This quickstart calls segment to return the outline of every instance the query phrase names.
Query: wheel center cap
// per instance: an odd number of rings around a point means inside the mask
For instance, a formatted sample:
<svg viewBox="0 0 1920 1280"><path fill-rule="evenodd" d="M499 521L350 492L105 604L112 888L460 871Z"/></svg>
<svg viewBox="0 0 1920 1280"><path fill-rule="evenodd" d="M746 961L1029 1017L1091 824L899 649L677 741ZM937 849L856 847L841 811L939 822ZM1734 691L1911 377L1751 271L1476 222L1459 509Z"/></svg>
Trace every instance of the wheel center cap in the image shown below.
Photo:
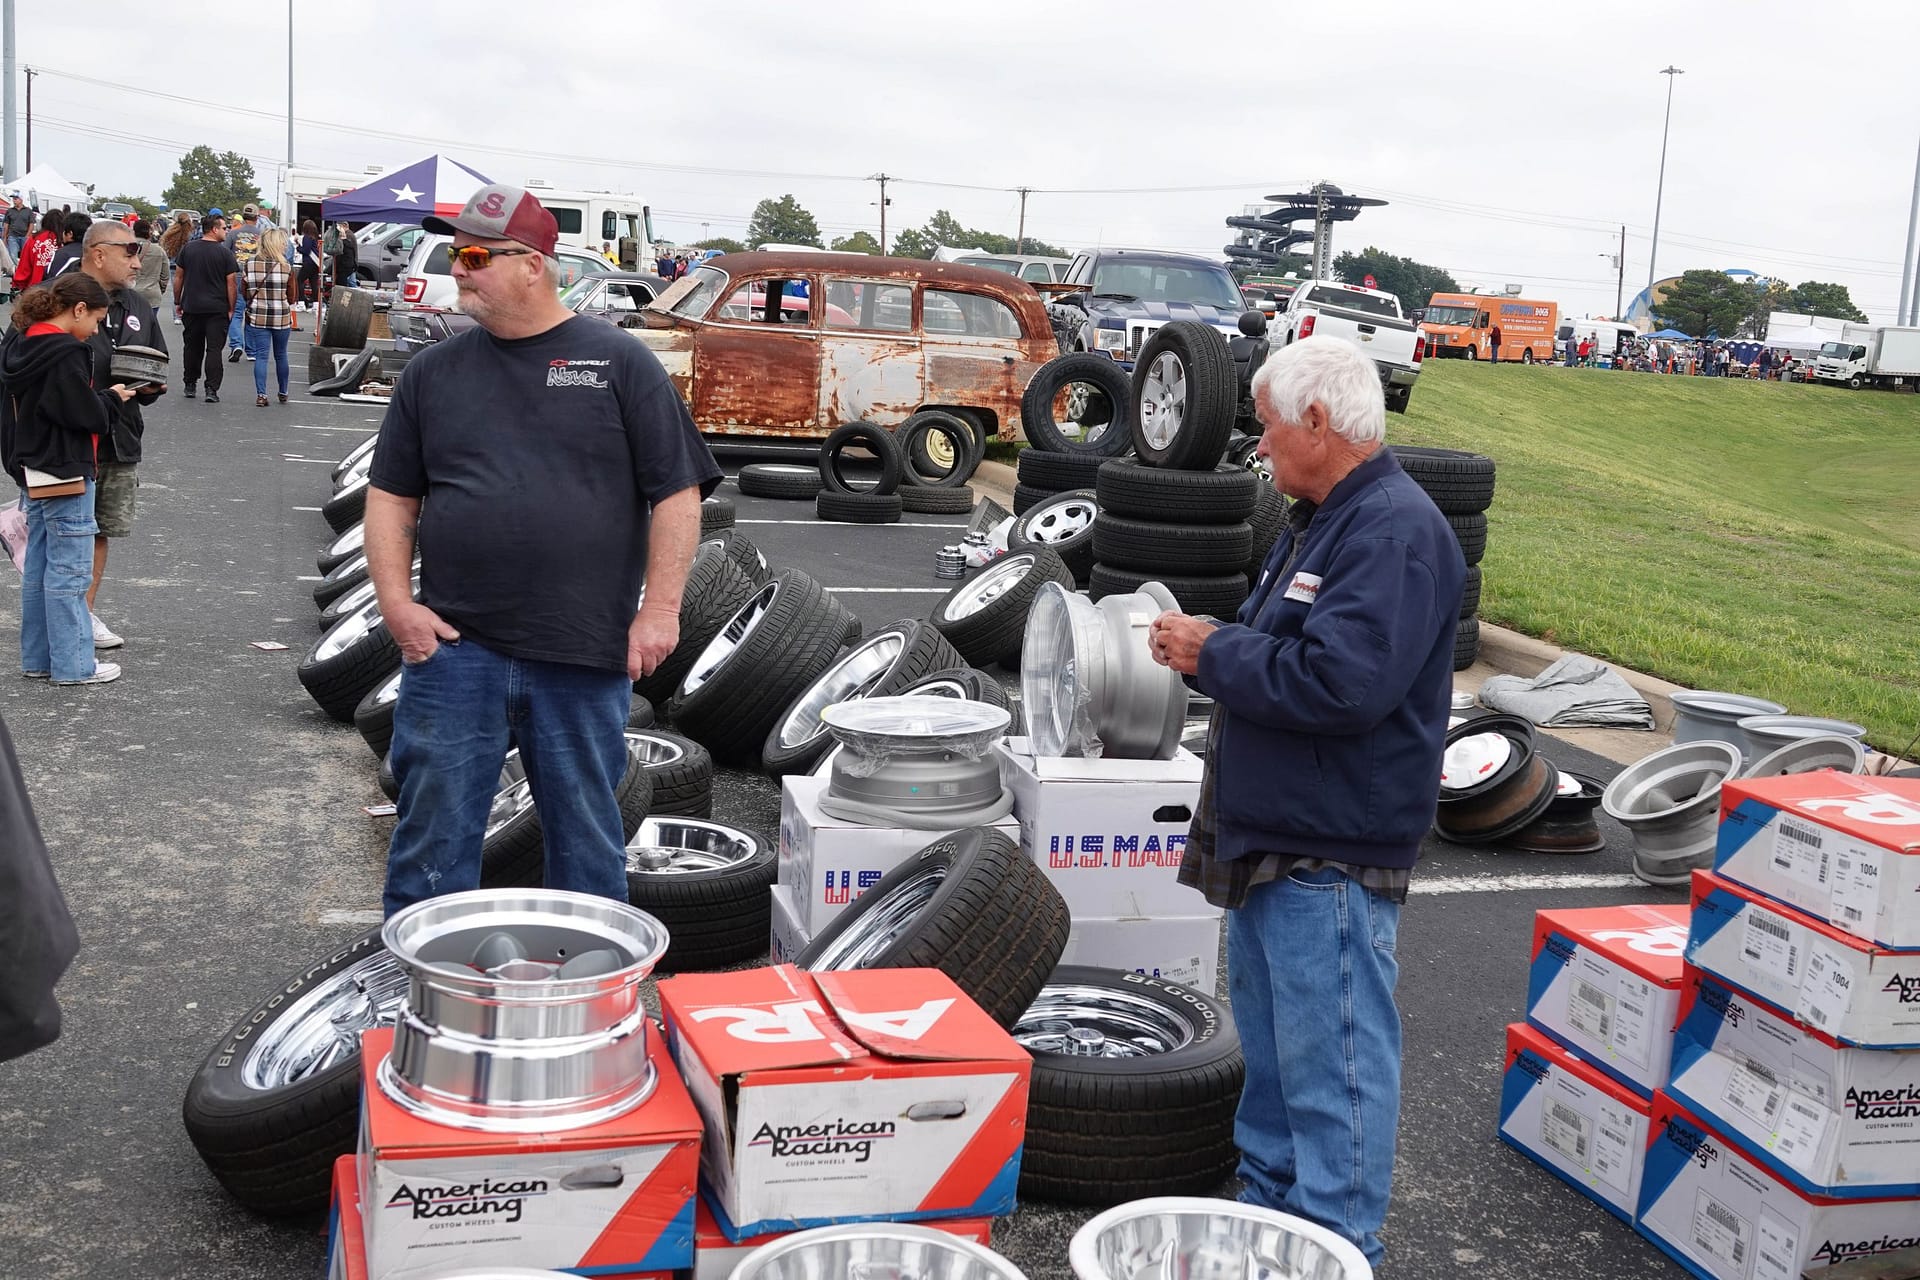
<svg viewBox="0 0 1920 1280"><path fill-rule="evenodd" d="M1069 1052L1081 1056L1096 1056L1104 1049L1106 1039L1103 1033L1091 1028L1075 1027L1068 1030Z"/></svg>

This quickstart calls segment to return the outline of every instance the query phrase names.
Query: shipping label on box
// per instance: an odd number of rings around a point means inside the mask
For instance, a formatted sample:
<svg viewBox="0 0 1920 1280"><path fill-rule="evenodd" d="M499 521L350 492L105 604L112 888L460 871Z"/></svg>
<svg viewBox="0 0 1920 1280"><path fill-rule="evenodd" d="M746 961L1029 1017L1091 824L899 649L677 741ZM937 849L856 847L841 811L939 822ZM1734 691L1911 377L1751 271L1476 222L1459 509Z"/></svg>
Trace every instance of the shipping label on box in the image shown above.
<svg viewBox="0 0 1920 1280"><path fill-rule="evenodd" d="M1609 1075L1646 1097L1665 1083L1669 1066L1673 1026L1677 1016L1687 933L1687 908L1676 904L1539 911L1536 916L1526 1018Z"/></svg>
<svg viewBox="0 0 1920 1280"><path fill-rule="evenodd" d="M1071 922L1069 940L1060 962L1134 972L1167 980L1210 996L1217 996L1218 966L1223 916L1215 914L1197 917L1166 917L1142 920L1075 917Z"/></svg>
<svg viewBox="0 0 1920 1280"><path fill-rule="evenodd" d="M1631 1222L1638 1200L1650 1103L1528 1024L1511 1024L1507 1030L1506 1068L1502 1084L1499 1136L1622 1219Z"/></svg>
<svg viewBox="0 0 1920 1280"><path fill-rule="evenodd" d="M887 873L944 834L936 830L868 826L822 812L818 802L831 783L826 776L790 776L783 779L778 886L788 889L797 921L809 937L815 936ZM1021 837L1018 822L1010 815L991 826L1016 845Z"/></svg>
<svg viewBox="0 0 1920 1280"><path fill-rule="evenodd" d="M361 1200L370 1273L385 1280L424 1277L470 1266L597 1270L603 1272L670 1270L692 1266L693 1210L701 1143L700 1118L659 1035L650 1033L656 1083L651 1097L625 1115L580 1129L509 1135L448 1127L421 1119L390 1100L377 1084L377 1071L391 1049L393 1031L384 1027L363 1036Z"/></svg>
<svg viewBox="0 0 1920 1280"><path fill-rule="evenodd" d="M771 889L771 912L770 955L773 964L794 963L810 943L811 934L801 926L791 892L787 886L775 884Z"/></svg>
<svg viewBox="0 0 1920 1280"><path fill-rule="evenodd" d="M723 973L681 975L661 981L659 991L673 1052L708 1127L700 1165L716 1220L729 1239L838 1222L995 1215L1012 1211L1022 1151L1031 1061L1027 1052L937 969L883 969L810 973L779 966Z"/></svg>
<svg viewBox="0 0 1920 1280"><path fill-rule="evenodd" d="M1201 761L1183 749L1168 761L1046 758L1025 754L1026 740L1015 738L999 747L1004 783L1011 789L1024 848L1064 897L1074 918L1196 917L1218 913L1198 890L1177 883L1200 783Z"/></svg>
<svg viewBox="0 0 1920 1280"><path fill-rule="evenodd" d="M1794 1280L1806 1271L1920 1246L1920 1203L1912 1199L1843 1200L1805 1195L1777 1178L1663 1090L1654 1097L1637 1224L1641 1232L1695 1275L1715 1280Z"/></svg>
<svg viewBox="0 0 1920 1280"><path fill-rule="evenodd" d="M1717 837L1715 871L1722 876L1791 905L1846 932L1890 949L1920 949L1920 780L1849 775L1828 771L1758 779L1730 780L1722 788L1722 816Z"/></svg>
<svg viewBox="0 0 1920 1280"><path fill-rule="evenodd" d="M1884 950L1752 890L1705 871L1694 871L1687 960L1741 990L1776 1005L1793 1018L1844 1043L1881 1048L1920 1048L1920 952Z"/></svg>
<svg viewBox="0 0 1920 1280"><path fill-rule="evenodd" d="M754 1236L735 1242L720 1229L714 1214L703 1196L696 1209L694 1280L729 1280L739 1262L756 1249L794 1233L778 1232ZM925 1219L916 1225L941 1231L990 1248L992 1219L987 1217Z"/></svg>
<svg viewBox="0 0 1920 1280"><path fill-rule="evenodd" d="M1847 1047L1696 969L1690 969L1676 1039L1670 1092L1687 1107L1742 1144L1753 1157L1802 1191L1840 1197L1920 1196L1920 1052Z"/></svg>

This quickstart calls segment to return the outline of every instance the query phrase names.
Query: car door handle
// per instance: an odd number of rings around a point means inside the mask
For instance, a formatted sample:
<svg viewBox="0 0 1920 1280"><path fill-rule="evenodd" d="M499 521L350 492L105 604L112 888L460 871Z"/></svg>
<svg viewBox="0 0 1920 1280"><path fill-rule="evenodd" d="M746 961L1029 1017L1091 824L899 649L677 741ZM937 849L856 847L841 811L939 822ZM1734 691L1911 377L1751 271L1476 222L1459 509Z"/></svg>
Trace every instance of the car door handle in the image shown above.
<svg viewBox="0 0 1920 1280"><path fill-rule="evenodd" d="M1013 365L1015 362L1015 357L1011 356L1003 356L1002 359L1004 365Z"/></svg>

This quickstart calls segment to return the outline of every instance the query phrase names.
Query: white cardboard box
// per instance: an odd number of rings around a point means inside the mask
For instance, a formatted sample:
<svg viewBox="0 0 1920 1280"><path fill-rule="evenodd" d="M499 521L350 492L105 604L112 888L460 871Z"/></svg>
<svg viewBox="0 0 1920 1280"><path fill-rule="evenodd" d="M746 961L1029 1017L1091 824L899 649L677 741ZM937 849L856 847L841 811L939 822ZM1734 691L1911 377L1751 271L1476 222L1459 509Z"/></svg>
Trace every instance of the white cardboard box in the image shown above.
<svg viewBox="0 0 1920 1280"><path fill-rule="evenodd" d="M789 891L795 919L809 937L817 936L831 921L896 866L946 833L942 830L872 827L824 813L818 803L831 781L825 776L806 775L783 778L777 885ZM992 826L1015 844L1021 839L1018 823L1010 816Z"/></svg>
<svg viewBox="0 0 1920 1280"><path fill-rule="evenodd" d="M1920 780L1860 776L1820 771L1774 778L1730 780L1724 785L1715 861L1717 874L1787 903L1850 934L1895 949L1920 949Z"/></svg>
<svg viewBox="0 0 1920 1280"><path fill-rule="evenodd" d="M1530 1025L1518 1022L1507 1027L1507 1057L1501 1092L1499 1137L1629 1223L1638 1204L1651 1103Z"/></svg>
<svg viewBox="0 0 1920 1280"><path fill-rule="evenodd" d="M1687 960L1741 990L1773 1003L1792 1017L1845 1043L1875 1048L1920 1048L1920 952L1884 950L1713 872L1694 871Z"/></svg>
<svg viewBox="0 0 1920 1280"><path fill-rule="evenodd" d="M1670 1091L1679 1102L1746 1147L1748 1154L1803 1192L1846 1198L1920 1195L1920 1052L1862 1049L1842 1045L1697 970L1690 970L1675 1045Z"/></svg>
<svg viewBox="0 0 1920 1280"><path fill-rule="evenodd" d="M1011 738L1000 748L1003 776L1012 792L1024 848L1064 897L1073 918L1142 919L1218 914L1198 890L1176 883L1193 811L1198 802L1202 762L1183 748L1168 761L1051 758L1029 755L1025 739Z"/></svg>
<svg viewBox="0 0 1920 1280"><path fill-rule="evenodd" d="M1687 930L1687 907L1680 905L1634 905L1537 911L1528 985L1527 1020L1609 1075L1646 1097L1666 1082L1682 983Z"/></svg>
<svg viewBox="0 0 1920 1280"><path fill-rule="evenodd" d="M1920 1202L1911 1199L1845 1200L1806 1196L1781 1181L1663 1091L1655 1095L1637 1222L1640 1231L1694 1274L1713 1280L1794 1280L1806 1271L1920 1245Z"/></svg>
<svg viewBox="0 0 1920 1280"><path fill-rule="evenodd" d="M801 927L791 893L787 886L775 884L772 888L772 917L770 943L771 962L775 964L794 963L811 941L811 934Z"/></svg>
<svg viewBox="0 0 1920 1280"><path fill-rule="evenodd" d="M1162 978L1210 996L1218 996L1218 964L1223 918L1219 913L1205 916L1143 919L1074 918L1061 962L1129 971Z"/></svg>

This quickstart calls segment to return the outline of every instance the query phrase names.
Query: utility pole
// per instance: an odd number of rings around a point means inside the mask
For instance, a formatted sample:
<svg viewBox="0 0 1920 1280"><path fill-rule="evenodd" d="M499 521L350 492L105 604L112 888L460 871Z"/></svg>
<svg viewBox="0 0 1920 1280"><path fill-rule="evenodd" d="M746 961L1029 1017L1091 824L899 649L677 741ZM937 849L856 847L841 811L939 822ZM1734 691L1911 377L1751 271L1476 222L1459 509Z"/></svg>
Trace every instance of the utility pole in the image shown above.
<svg viewBox="0 0 1920 1280"><path fill-rule="evenodd" d="M25 169L29 174L33 168L33 111L32 106L33 82L37 72L29 66L25 71L27 84L25 99Z"/></svg>
<svg viewBox="0 0 1920 1280"><path fill-rule="evenodd" d="M886 194L887 183L892 179L882 171L870 178L879 184L879 202L880 253L883 257L887 251L886 214L889 200Z"/></svg>
<svg viewBox="0 0 1920 1280"><path fill-rule="evenodd" d="M4 181L11 182L21 176L17 163L16 117L15 100L16 63L15 42L15 0L4 0L3 14L0 14L0 24L3 28L0 39L4 46L4 71L0 78L3 82L0 91L4 93L4 121L0 128L4 128Z"/></svg>
<svg viewBox="0 0 1920 1280"><path fill-rule="evenodd" d="M288 201L291 173L294 162L294 23L293 0L288 0L287 83L287 117L286 172L281 183L279 221L282 226L297 227L298 222L294 215L296 211L289 208Z"/></svg>
<svg viewBox="0 0 1920 1280"><path fill-rule="evenodd" d="M1660 219L1663 200L1664 172L1670 125L1674 77L1685 72L1681 69L1671 65L1658 73L1667 76L1669 81L1656 198L1656 205L1650 254L1647 294L1650 314L1653 303L1652 289L1654 284Z"/></svg>
<svg viewBox="0 0 1920 1280"><path fill-rule="evenodd" d="M1914 292L1912 288L1916 245L1916 227L1920 220L1920 154L1917 154L1913 192L1907 234L1896 323L1904 325L1913 325L1912 315Z"/></svg>
<svg viewBox="0 0 1920 1280"><path fill-rule="evenodd" d="M1016 256L1024 255L1024 227L1027 199L1031 189L1026 187L1021 187L1016 189L1020 197L1020 209L1017 234Z"/></svg>
<svg viewBox="0 0 1920 1280"><path fill-rule="evenodd" d="M1623 306L1625 252L1626 244L1626 230L1623 223L1620 230L1620 246L1617 264L1616 306L1614 320L1619 321L1623 320L1622 310Z"/></svg>

